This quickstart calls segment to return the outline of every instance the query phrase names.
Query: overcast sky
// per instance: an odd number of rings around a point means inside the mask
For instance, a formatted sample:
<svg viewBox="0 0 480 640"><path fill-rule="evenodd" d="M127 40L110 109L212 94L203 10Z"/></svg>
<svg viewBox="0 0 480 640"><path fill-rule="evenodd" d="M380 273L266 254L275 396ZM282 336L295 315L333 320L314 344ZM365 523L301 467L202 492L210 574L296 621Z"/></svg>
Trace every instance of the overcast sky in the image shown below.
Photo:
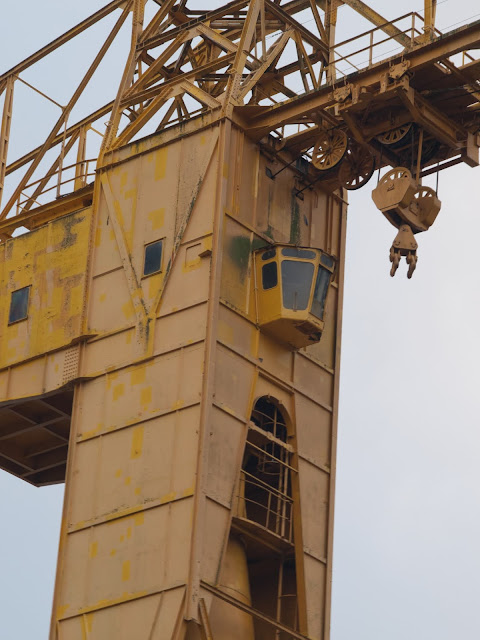
<svg viewBox="0 0 480 640"><path fill-rule="evenodd" d="M454 640L477 640L480 636L480 447L478 374L480 306L480 171L462 165L440 174L439 193L443 208L433 229L419 237L419 262L412 280L406 280L404 263L393 280L389 275L388 250L396 232L371 203L371 184L350 196L347 248L336 508L332 640ZM0 471L0 638L19 639L47 638L55 568L63 486L38 489ZM107 1L25 0L1 4L0 72L7 69L103 5ZM64 76L60 82L53 69L42 63L23 76L65 104L74 86L67 79L91 60L103 28L98 27L78 44L67 48L74 58L57 57L55 64ZM437 25L445 31L480 17L478 0L439 0ZM14 159L40 142L37 123L26 109L14 125L10 159ZM423 9L421 0L371 0L370 4L390 20L400 12ZM339 13L340 38L367 28L345 7ZM126 38L112 54L111 65L121 74ZM37 118L58 116L58 111L38 102ZM216 6L220 2L189 0L192 7ZM114 89L98 82L98 93L105 92L107 101ZM28 94L20 86L15 97L19 101ZM32 95L27 106L37 108Z"/></svg>

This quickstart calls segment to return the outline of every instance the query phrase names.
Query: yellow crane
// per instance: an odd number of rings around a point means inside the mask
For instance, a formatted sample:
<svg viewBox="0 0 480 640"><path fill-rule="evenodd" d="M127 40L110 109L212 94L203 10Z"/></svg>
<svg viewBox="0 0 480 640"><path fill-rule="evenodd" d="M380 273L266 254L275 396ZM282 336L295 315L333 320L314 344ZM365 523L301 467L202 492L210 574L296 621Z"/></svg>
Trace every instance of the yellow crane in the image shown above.
<svg viewBox="0 0 480 640"><path fill-rule="evenodd" d="M0 139L0 197L5 189L0 224L0 467L37 486L66 481L50 639L59 640L115 638L210 640L325 639L329 638L338 397L347 195L382 170L372 194L375 205L397 230L390 251L392 276L405 255L410 278L417 264L417 236L434 224L441 206L437 191L421 181L458 163L479 165L480 93L480 22L442 34L435 28L435 0L425 0L424 15L410 13L390 22L359 0L236 0L206 11L182 0L115 0L0 77L3 111ZM8 151L17 82L52 99L21 76L25 71L113 12L117 20L43 144L9 163ZM120 84L112 100L72 123L72 113L120 31L129 23L132 37ZM371 22L372 28L346 41L336 42L337 10L343 3ZM100 134L101 145L90 158L91 138ZM396 52L383 58L386 44Z"/></svg>

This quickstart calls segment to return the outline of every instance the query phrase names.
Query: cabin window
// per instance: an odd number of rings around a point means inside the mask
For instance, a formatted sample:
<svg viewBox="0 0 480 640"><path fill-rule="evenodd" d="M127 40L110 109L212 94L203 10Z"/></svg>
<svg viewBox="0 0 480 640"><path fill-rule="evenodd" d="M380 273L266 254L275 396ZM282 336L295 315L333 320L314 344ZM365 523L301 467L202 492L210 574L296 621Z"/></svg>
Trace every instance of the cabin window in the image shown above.
<svg viewBox="0 0 480 640"><path fill-rule="evenodd" d="M160 240L146 245L145 248L144 264L143 275L147 276L161 271L162 259L162 247L164 241Z"/></svg>
<svg viewBox="0 0 480 640"><path fill-rule="evenodd" d="M277 262L271 262L262 266L262 284L264 290L268 290L276 287L278 283L277 266Z"/></svg>
<svg viewBox="0 0 480 640"><path fill-rule="evenodd" d="M285 257L289 257L301 259L305 259L314 260L316 257L316 252L312 250L297 248L299 247L286 247L282 249L282 255Z"/></svg>
<svg viewBox="0 0 480 640"><path fill-rule="evenodd" d="M331 276L331 272L319 266L314 292L311 310L311 313L323 321L323 318L326 298Z"/></svg>
<svg viewBox="0 0 480 640"><path fill-rule="evenodd" d="M28 286L12 292L11 298L8 324L16 323L15 322L26 319L28 315L28 309L30 286Z"/></svg>
<svg viewBox="0 0 480 640"><path fill-rule="evenodd" d="M262 261L265 261L275 257L276 255L276 250L277 249L273 248L266 251L262 254Z"/></svg>
<svg viewBox="0 0 480 640"><path fill-rule="evenodd" d="M289 260L283 260L281 265L282 275L283 305L286 309L301 310L305 310L308 306L313 275L314 267L314 263Z"/></svg>

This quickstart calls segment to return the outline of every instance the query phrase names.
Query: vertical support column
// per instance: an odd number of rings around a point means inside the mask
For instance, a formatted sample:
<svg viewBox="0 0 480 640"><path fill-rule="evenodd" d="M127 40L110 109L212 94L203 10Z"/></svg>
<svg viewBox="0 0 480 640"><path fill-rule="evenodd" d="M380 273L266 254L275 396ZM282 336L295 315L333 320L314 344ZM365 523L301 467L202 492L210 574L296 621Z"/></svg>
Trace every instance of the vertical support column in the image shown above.
<svg viewBox="0 0 480 640"><path fill-rule="evenodd" d="M4 187L6 171L9 140L11 127L14 87L15 77L13 75L7 78L5 99L3 111L2 122L0 134L0 206L1 204Z"/></svg>
<svg viewBox="0 0 480 640"><path fill-rule="evenodd" d="M87 173L87 169L85 161L86 157L86 141L87 127L83 126L85 127L81 127L79 135L77 155L75 171L75 176L74 189L77 190L85 186L86 182Z"/></svg>
<svg viewBox="0 0 480 640"><path fill-rule="evenodd" d="M212 256L211 273L209 287L207 318L207 331L205 343L204 365L200 417L196 478L201 479L206 466L212 407L215 394L215 367L218 324L218 312L220 295L224 212L226 205L228 178L227 162L229 149L231 142L231 121L225 121L221 126L219 138L219 154L215 201L215 215L213 223ZM201 533L204 528L206 494L205 487L200 485L195 493L192 541L186 604L186 620L197 618L200 588L202 545Z"/></svg>
<svg viewBox="0 0 480 640"><path fill-rule="evenodd" d="M424 12L425 20L424 24L425 40L429 41L433 39L435 30L436 3L437 4L436 0L424 0Z"/></svg>
<svg viewBox="0 0 480 640"><path fill-rule="evenodd" d="M334 48L335 42L335 36L337 17L338 0L327 0L325 6L325 26L328 39L329 53L329 62L327 70L327 84L332 84L336 81L335 58L335 52Z"/></svg>

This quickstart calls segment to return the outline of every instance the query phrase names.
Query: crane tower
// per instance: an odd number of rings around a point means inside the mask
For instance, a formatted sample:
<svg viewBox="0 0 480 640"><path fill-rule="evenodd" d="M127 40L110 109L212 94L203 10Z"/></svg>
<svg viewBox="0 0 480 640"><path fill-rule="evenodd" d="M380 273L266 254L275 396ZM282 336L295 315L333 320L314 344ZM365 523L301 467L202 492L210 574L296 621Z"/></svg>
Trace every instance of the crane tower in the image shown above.
<svg viewBox="0 0 480 640"><path fill-rule="evenodd" d="M459 162L479 164L480 94L480 22L443 34L435 26L436 0L425 0L424 11L388 21L360 0L236 0L208 10L182 0L115 0L0 77L3 112L0 145L0 291L0 467L35 486L66 483L50 640L256 640L329 639L336 442L347 195L379 172L372 199L397 232L390 250L393 276L405 255L410 278L417 264L417 236L433 225L441 207L436 191L422 180ZM15 86L20 82L37 91L21 74L96 23L115 14L114 25L43 144L9 163L7 155L15 113ZM119 88L111 101L74 121L75 108L119 32L128 27L132 37ZM341 6L371 21L371 29L347 41L336 43L335 30ZM101 143L90 159L91 139L101 133Z"/></svg>

